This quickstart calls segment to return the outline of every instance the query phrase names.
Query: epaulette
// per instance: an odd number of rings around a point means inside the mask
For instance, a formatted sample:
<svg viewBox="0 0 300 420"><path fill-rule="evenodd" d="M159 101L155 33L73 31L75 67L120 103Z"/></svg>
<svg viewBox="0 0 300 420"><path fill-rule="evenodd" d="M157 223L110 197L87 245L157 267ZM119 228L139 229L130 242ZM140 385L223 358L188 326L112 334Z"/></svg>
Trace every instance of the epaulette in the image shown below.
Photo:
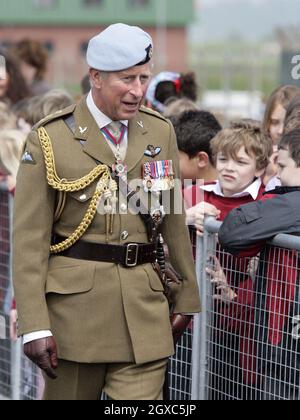
<svg viewBox="0 0 300 420"><path fill-rule="evenodd" d="M140 108L140 112L143 112L150 115L160 119L168 123L168 120L162 115L159 112L155 111L152 109L145 106L143 106Z"/></svg>
<svg viewBox="0 0 300 420"><path fill-rule="evenodd" d="M73 104L62 110L57 111L54 113L49 115L38 122L33 128L33 130L35 130L43 126L44 126L50 122L51 122L73 113L75 109L76 105L77 104Z"/></svg>

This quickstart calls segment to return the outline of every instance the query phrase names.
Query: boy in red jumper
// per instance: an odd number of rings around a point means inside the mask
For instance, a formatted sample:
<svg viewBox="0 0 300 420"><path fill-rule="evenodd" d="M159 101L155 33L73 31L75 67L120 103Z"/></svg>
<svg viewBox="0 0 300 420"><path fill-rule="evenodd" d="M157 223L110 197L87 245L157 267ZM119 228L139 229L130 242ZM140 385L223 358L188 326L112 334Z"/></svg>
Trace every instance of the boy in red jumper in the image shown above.
<svg viewBox="0 0 300 420"><path fill-rule="evenodd" d="M253 316L253 283L249 270L249 260L243 259L237 259L224 253L218 245L217 256L213 260L213 267L206 269L213 283L214 313L213 327L214 331L211 348L211 364L210 369L211 375L210 386L211 390L210 399L218 400L227 399L241 399L248 398L247 391L247 385L252 385L255 381L254 368L249 362L251 353L255 350L250 339L250 327ZM226 129L222 130L211 142L212 153L218 176L218 182L200 187L195 185L184 192L187 209L187 223L196 226L199 236L203 234L204 217L208 215L213 216L222 221L231 210L243 204L262 199L265 188L261 180L268 164L272 151L272 146L270 140L264 137L259 128L241 127L242 128Z"/></svg>
<svg viewBox="0 0 300 420"><path fill-rule="evenodd" d="M212 153L218 176L218 181L204 186L193 186L184 191L184 197L187 208L187 224L196 226L198 230L199 234L203 233L203 224L205 216L214 216L222 221L231 210L243 204L262 199L265 189L262 183L261 178L265 171L269 161L271 150L271 145L270 140L263 136L259 128L248 128L241 126L241 128L225 129L218 133L211 143Z"/></svg>

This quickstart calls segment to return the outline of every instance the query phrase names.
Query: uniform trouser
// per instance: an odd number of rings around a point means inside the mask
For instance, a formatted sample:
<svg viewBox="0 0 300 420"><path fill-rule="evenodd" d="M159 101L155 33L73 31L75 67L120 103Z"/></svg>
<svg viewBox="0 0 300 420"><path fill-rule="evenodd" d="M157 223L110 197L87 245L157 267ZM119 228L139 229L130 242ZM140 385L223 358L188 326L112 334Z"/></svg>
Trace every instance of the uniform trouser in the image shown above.
<svg viewBox="0 0 300 420"><path fill-rule="evenodd" d="M45 379L45 387L44 400L99 400L103 391L113 400L161 400L167 363L168 359L161 360L141 365L124 363L98 364L85 364L60 360L57 371L58 379L52 380L47 377Z"/></svg>

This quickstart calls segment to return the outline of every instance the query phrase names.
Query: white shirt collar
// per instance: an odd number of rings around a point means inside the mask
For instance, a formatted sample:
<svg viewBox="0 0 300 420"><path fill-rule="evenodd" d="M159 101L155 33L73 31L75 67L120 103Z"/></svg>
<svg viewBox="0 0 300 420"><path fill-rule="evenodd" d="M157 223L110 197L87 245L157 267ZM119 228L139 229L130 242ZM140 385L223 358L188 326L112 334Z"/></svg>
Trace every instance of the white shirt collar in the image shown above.
<svg viewBox="0 0 300 420"><path fill-rule="evenodd" d="M95 103L92 95L92 91L90 91L88 95L86 100L87 106L90 112L94 118L100 130L105 127L113 121L108 117L97 107ZM128 120L122 120L121 123L128 127Z"/></svg>
<svg viewBox="0 0 300 420"><path fill-rule="evenodd" d="M243 191L232 196L230 197L235 197L235 198L247 196L249 195L255 200L257 199L262 183L261 178L259 178L255 181ZM219 196L224 197L224 195L222 192L219 181L217 181L216 184L211 184L199 187L203 190L210 192L214 192L215 194Z"/></svg>

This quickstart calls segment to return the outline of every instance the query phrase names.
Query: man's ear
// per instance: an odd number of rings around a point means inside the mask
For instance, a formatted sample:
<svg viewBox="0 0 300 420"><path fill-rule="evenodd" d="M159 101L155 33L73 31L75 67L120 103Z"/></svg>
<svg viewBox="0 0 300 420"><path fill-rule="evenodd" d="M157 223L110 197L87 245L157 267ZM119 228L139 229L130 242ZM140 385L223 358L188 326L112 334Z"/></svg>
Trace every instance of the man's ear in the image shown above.
<svg viewBox="0 0 300 420"><path fill-rule="evenodd" d="M197 166L201 169L205 168L209 163L209 157L207 153L202 151L197 154Z"/></svg>
<svg viewBox="0 0 300 420"><path fill-rule="evenodd" d="M89 71L90 77L92 84L92 86L98 89L100 89L102 85L102 79L101 72L99 70L91 69Z"/></svg>

